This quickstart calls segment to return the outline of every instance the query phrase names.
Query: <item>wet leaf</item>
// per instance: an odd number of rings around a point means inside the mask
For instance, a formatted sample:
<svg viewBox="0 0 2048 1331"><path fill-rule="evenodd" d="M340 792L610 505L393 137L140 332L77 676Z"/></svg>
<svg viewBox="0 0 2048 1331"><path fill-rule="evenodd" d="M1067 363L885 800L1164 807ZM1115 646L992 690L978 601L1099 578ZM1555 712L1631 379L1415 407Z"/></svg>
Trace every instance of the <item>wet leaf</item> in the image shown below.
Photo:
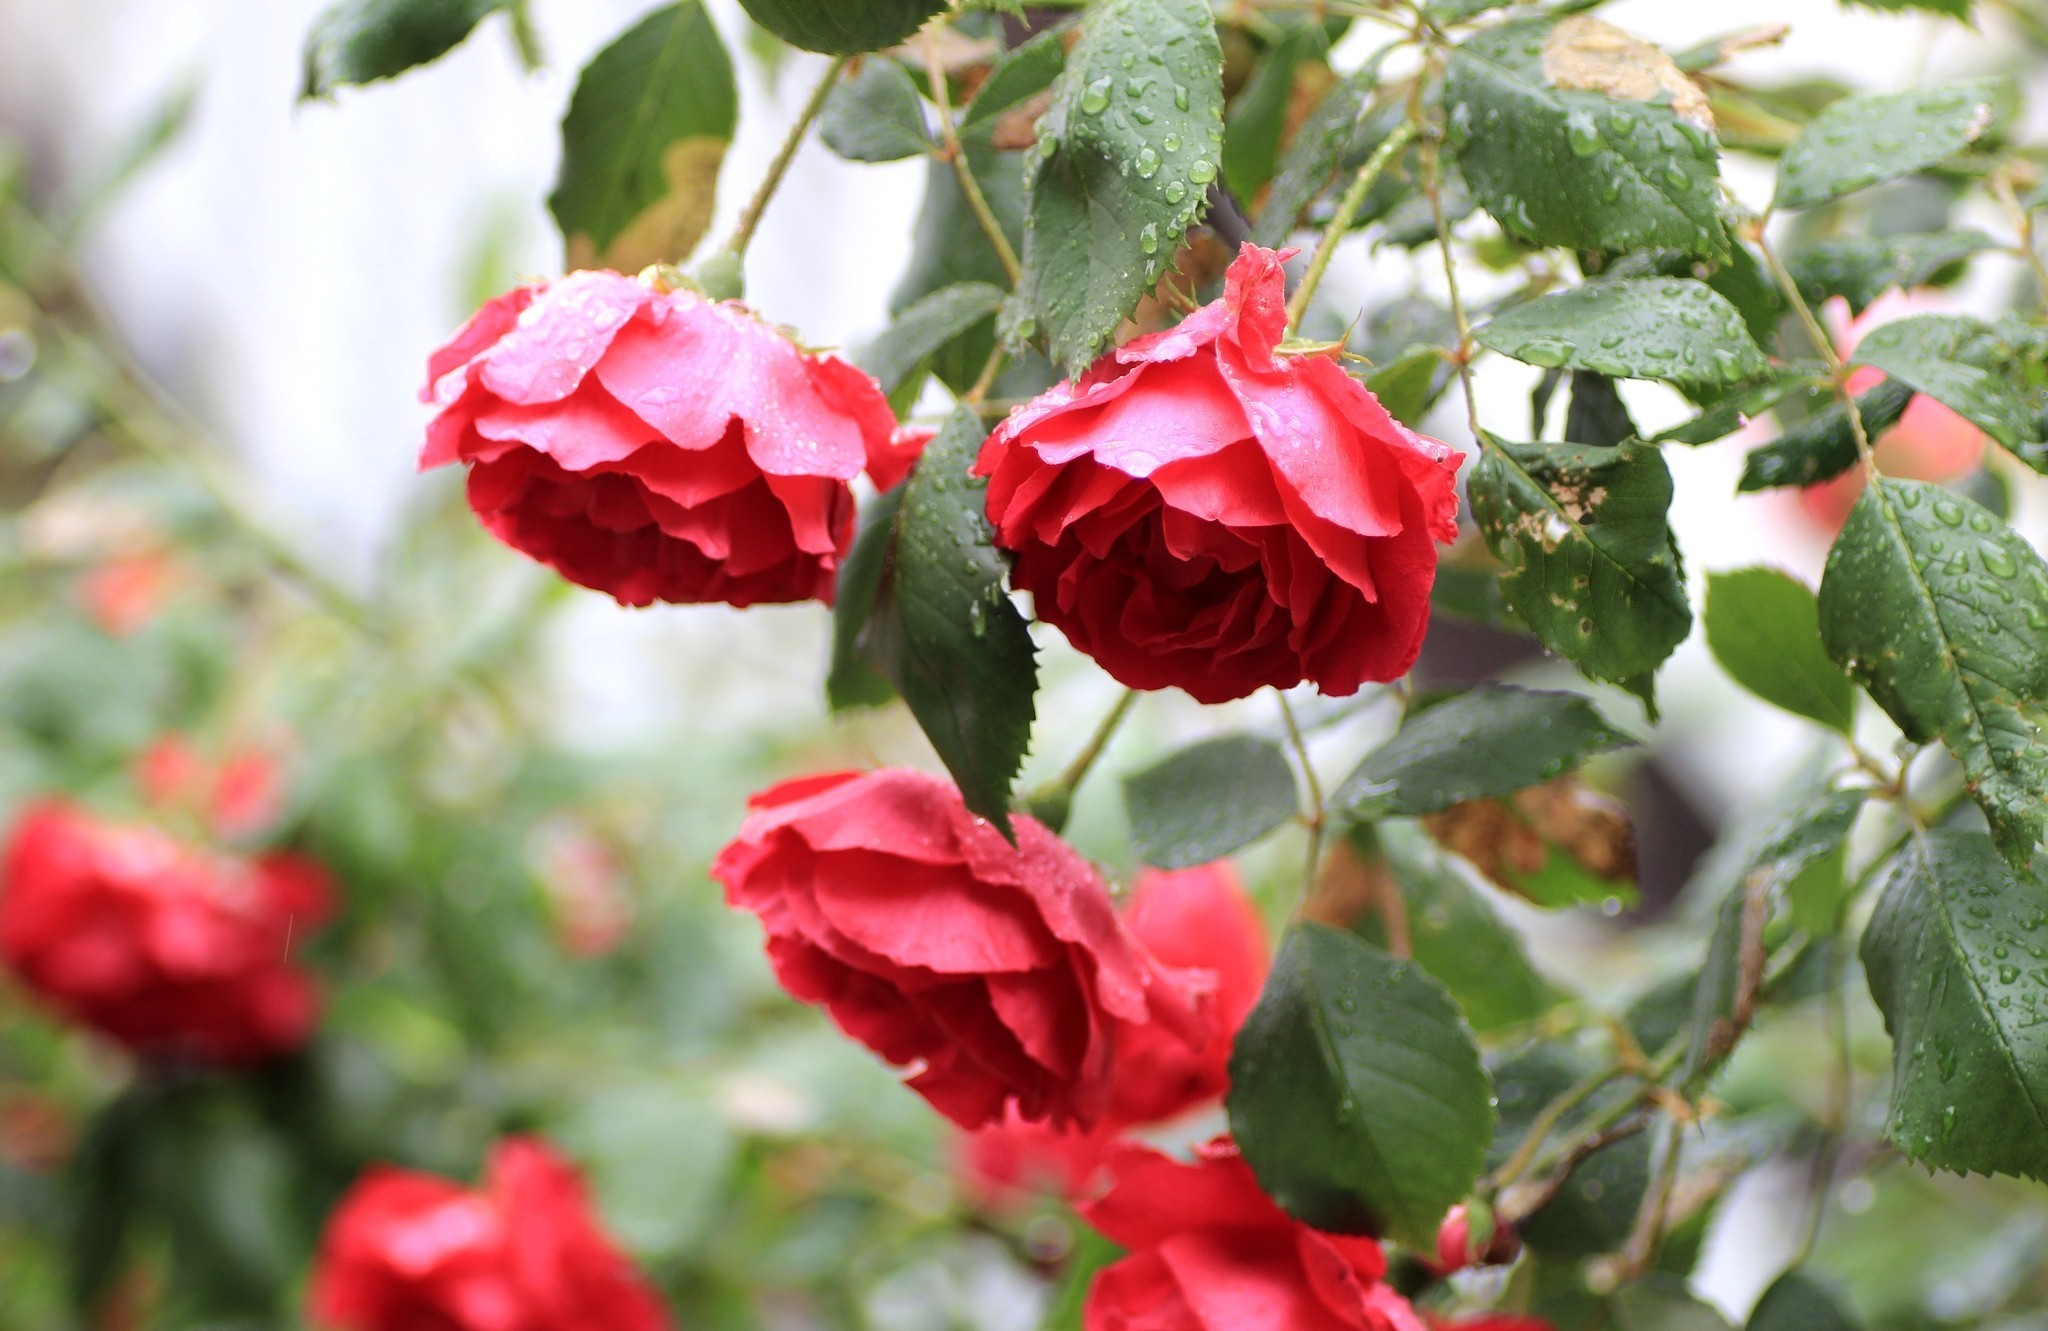
<svg viewBox="0 0 2048 1331"><path fill-rule="evenodd" d="M1996 105L2008 86L2001 79L1975 79L1896 94L1855 94L1831 103L1809 122L1780 158L1774 207L1787 210L1810 207L1937 164L1977 141L1994 122Z"/></svg>
<svg viewBox="0 0 2048 1331"><path fill-rule="evenodd" d="M833 635L830 664L825 686L828 704L834 713L863 706L883 706L897 697L893 686L862 659L859 650L860 637L873 610L887 563L905 487L900 485L878 497L863 510L857 536L839 572L833 615Z"/></svg>
<svg viewBox="0 0 2048 1331"><path fill-rule="evenodd" d="M1045 31L999 58L960 121L959 133L963 139L978 142L990 138L1008 114L1032 102L1050 87L1066 64L1065 29Z"/></svg>
<svg viewBox="0 0 2048 1331"><path fill-rule="evenodd" d="M1589 700L1577 694L1533 691L1506 684L1486 684L1411 715L1393 737L1365 757L1332 796L1331 806L1358 820L1434 813L1466 801L1507 794L1557 778L1594 754L1634 744L1632 739L1609 725Z"/></svg>
<svg viewBox="0 0 2048 1331"><path fill-rule="evenodd" d="M1845 407L1837 400L1805 420L1783 431L1778 439L1747 454L1737 492L1749 492L1785 486L1806 486L1838 475L1857 463L1857 449L1852 425ZM1913 395L1910 387L1888 380L1856 397L1858 412L1868 434L1874 437L1898 422Z"/></svg>
<svg viewBox="0 0 2048 1331"><path fill-rule="evenodd" d="M894 541L860 645L862 658L896 687L957 784L968 808L1009 834L1010 791L1029 744L1037 676L1034 649L1025 620L1003 590L1005 567L981 509L985 484L967 475L986 432L971 409L956 409L905 485Z"/></svg>
<svg viewBox="0 0 2048 1331"><path fill-rule="evenodd" d="M698 0L690 0L654 12L599 53L583 70L563 123L563 159L549 206L565 238L570 267L609 267L630 273L657 262L682 262L696 245L711 221L719 168L736 126L738 105L731 63L716 29Z"/></svg>
<svg viewBox="0 0 2048 1331"><path fill-rule="evenodd" d="M1704 283L1678 277L1594 281L1508 309L1473 334L1482 344L1518 360L1543 367L1581 370L1616 378L1654 379L1684 384L1729 385L1756 378L1769 368L1736 308Z"/></svg>
<svg viewBox="0 0 2048 1331"><path fill-rule="evenodd" d="M2048 825L2048 748L2040 738L2048 687L2048 567L2029 544L1984 509L1950 490L1920 482L1884 478L1865 489L1830 554L1820 593L1821 627L1826 648L1915 742L1941 738L1961 762L1969 791L1984 810L2001 850L2017 865L2027 864Z"/></svg>
<svg viewBox="0 0 2048 1331"><path fill-rule="evenodd" d="M1758 1300L1745 1325L1745 1331L1861 1331L1861 1324L1845 1310L1840 1300L1822 1282L1795 1267L1776 1278Z"/></svg>
<svg viewBox="0 0 2048 1331"><path fill-rule="evenodd" d="M1887 375L1942 402L2015 452L2037 441L2032 410L2014 391L2000 361L1999 341L1990 326L1972 317L1955 315L1923 315L1900 319L1871 330L1857 345L1853 363L1883 370Z"/></svg>
<svg viewBox="0 0 2048 1331"><path fill-rule="evenodd" d="M1854 724L1854 685L1822 648L1817 598L1802 582L1775 569L1759 567L1709 575L1704 621L1709 648L1732 679L1763 700L1848 735Z"/></svg>
<svg viewBox="0 0 2048 1331"><path fill-rule="evenodd" d="M1902 850L1865 934L1861 952L1871 991L1893 1040L1893 1077L1887 1134L1909 1158L1937 1169L2048 1178L2048 990L2042 982L2044 908L2039 884L2010 870L1989 838L1975 833L1939 829L1916 837Z"/></svg>
<svg viewBox="0 0 2048 1331"><path fill-rule="evenodd" d="M1843 296L1853 313L1860 313L1888 288L1908 288L1930 284L1945 270L1998 245L1989 235L1973 229L1919 234L1877 236L1853 235L1827 237L1806 246L1786 258L1787 266L1806 299L1815 306L1833 296Z"/></svg>
<svg viewBox="0 0 2048 1331"><path fill-rule="evenodd" d="M1386 54L1384 49L1371 56L1363 68L1332 86L1297 132L1277 164L1270 191L1253 230L1253 241L1270 248L1280 246L1293 233L1303 213L1330 184L1379 83L1379 73Z"/></svg>
<svg viewBox="0 0 2048 1331"><path fill-rule="evenodd" d="M1680 560L1666 516L1672 494L1670 476L1657 449L1634 444L1608 450L1569 444L1513 443L1491 439L1468 483L1472 513L1490 549L1504 566L1500 585L1508 608L1551 650L1573 661L1591 679L1618 683L1649 699L1653 672L1690 631L1692 616L1685 594Z"/></svg>
<svg viewBox="0 0 2048 1331"><path fill-rule="evenodd" d="M1454 48L1447 66L1445 98L1450 117L1449 138L1464 179L1478 201L1512 234L1532 243L1611 253L1660 245L1714 260L1731 253L1716 194L1718 150L1713 135L1663 104L1615 99L1603 93L1555 86L1544 73L1549 24L1536 20L1509 23L1480 33Z"/></svg>
<svg viewBox="0 0 2048 1331"><path fill-rule="evenodd" d="M1433 1244L1437 1225L1449 1207L1467 1194L1480 1172L1493 1130L1491 1090L1470 1031L1444 988L1415 963L1399 961L1349 933L1305 922L1289 931L1264 992L1236 1040L1227 1105L1233 1135L1264 1188L1283 1208L1311 1225L1338 1232L1386 1234L1412 1246Z"/></svg>
<svg viewBox="0 0 2048 1331"><path fill-rule="evenodd" d="M1213 862L1267 835L1294 817L1299 809L1295 775L1284 751L1273 741L1250 735L1231 735L1200 742L1124 779L1124 795L1133 844L1142 862L1171 870Z"/></svg>
<svg viewBox="0 0 2048 1331"><path fill-rule="evenodd" d="M1210 185L1219 177L1223 126L1222 56L1207 0L1101 0L1085 13L1081 35L1056 83L1027 177L1028 207L1014 334L1025 341L1043 332L1055 363L1076 376L1090 364L1169 265L1187 230L1206 205Z"/></svg>

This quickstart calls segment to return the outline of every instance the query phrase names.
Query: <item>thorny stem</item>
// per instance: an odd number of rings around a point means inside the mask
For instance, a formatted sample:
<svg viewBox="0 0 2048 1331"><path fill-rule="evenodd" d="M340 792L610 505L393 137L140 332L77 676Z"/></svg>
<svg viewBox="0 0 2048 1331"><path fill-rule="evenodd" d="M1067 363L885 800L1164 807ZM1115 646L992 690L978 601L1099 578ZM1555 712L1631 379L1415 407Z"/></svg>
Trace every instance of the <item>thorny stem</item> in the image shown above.
<svg viewBox="0 0 2048 1331"><path fill-rule="evenodd" d="M1473 349L1470 321L1459 288L1448 220L1442 201L1440 159L1442 133L1440 127L1431 126L1421 143L1421 182L1423 191L1429 202L1446 281L1448 301L1457 338L1457 346L1454 360L1467 410L1468 422L1476 443L1483 449L1494 447L1478 420L1477 402L1470 365ZM1417 78L1409 118L1419 121L1421 92L1426 80Z"/></svg>
<svg viewBox="0 0 2048 1331"><path fill-rule="evenodd" d="M1344 235L1348 233L1372 188L1387 167L1415 138L1418 128L1416 120L1408 119L1401 122L1358 171L1321 237L1308 269L1288 305L1287 332L1290 337L1296 333Z"/></svg>
<svg viewBox="0 0 2048 1331"><path fill-rule="evenodd" d="M1502 1224L1516 1225L1544 1207L1561 1191L1579 1165L1598 1151L1643 1131L1654 1120L1653 1112L1639 1109L1634 1101L1624 1101L1613 1113L1600 1119L1597 1126L1579 1136L1559 1153L1539 1184L1529 1186L1511 1198L1504 1198L1495 1213Z"/></svg>
<svg viewBox="0 0 2048 1331"><path fill-rule="evenodd" d="M946 77L937 42L927 40L925 47L928 80L944 143L942 154L951 166L969 208L993 249L1013 289L1021 285L1023 270L1015 251L975 177L955 126Z"/></svg>
<svg viewBox="0 0 2048 1331"><path fill-rule="evenodd" d="M1303 734L1285 694L1275 689L1275 694L1289 741L1301 771L1309 807L1304 819L1309 835L1303 890L1297 905L1298 912L1314 893L1321 856L1326 823L1323 791Z"/></svg>
<svg viewBox="0 0 2048 1331"><path fill-rule="evenodd" d="M1496 1193L1523 1175L1534 1161L1539 1151L1564 1118L1604 1087L1625 1073L1625 1069L1617 1064L1608 1066L1585 1078L1549 1105L1533 1123L1514 1153L1485 1183L1486 1190Z"/></svg>
<svg viewBox="0 0 2048 1331"><path fill-rule="evenodd" d="M744 210L725 249L736 257L744 257L768 206L780 186L804 139L822 111L826 101L851 58L842 56L831 61L769 167L755 194Z"/></svg>

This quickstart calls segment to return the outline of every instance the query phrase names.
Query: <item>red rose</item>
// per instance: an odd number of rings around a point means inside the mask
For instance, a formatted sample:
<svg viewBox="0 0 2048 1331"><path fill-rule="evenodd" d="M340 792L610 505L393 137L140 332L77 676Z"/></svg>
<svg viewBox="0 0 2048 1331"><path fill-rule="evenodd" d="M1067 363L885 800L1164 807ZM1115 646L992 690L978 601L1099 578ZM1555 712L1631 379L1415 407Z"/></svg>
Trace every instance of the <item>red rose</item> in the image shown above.
<svg viewBox="0 0 2048 1331"><path fill-rule="evenodd" d="M1104 1197L1081 1208L1083 1215L1106 1236L1130 1250L1129 1255L1098 1273L1088 1295L1083 1321L1086 1331L1425 1331L1424 1324L1404 1298L1381 1281L1387 1267L1381 1248L1372 1239L1323 1233L1293 1220L1265 1195L1231 1142L1223 1138L1202 1149L1194 1163L1182 1164L1134 1144L1118 1148L1108 1163L1115 1182Z"/></svg>
<svg viewBox="0 0 2048 1331"><path fill-rule="evenodd" d="M249 1064L302 1046L316 1020L318 1001L312 979L290 964L287 950L326 917L331 882L322 868L296 856L270 855L247 861L183 844L154 827L106 825L61 804L46 803L27 810L16 825L0 871L0 954L26 984L68 1015L139 1051L183 1055L215 1063Z"/></svg>
<svg viewBox="0 0 2048 1331"><path fill-rule="evenodd" d="M1178 686L1205 703L1310 681L1329 694L1351 694L1365 681L1397 679L1414 663L1426 630L1439 542L1456 538L1456 452L1404 429L1329 354L1275 354L1285 327L1283 256L1248 245L1229 270L1225 296L1172 329L1138 339L1107 356L1075 383L1060 385L1014 412L985 443L974 472L990 478L986 506L1000 545L1018 554L1012 580L1035 598L1036 613L1124 684L1145 690Z"/></svg>
<svg viewBox="0 0 2048 1331"><path fill-rule="evenodd" d="M983 1206L1000 1210L1039 1190L1074 1198L1087 1190L1103 1158L1124 1131L1161 1124L1219 1098L1228 1087L1227 1065L1234 1038L1262 989L1269 962L1264 925L1228 862L1174 872L1141 872L1121 915L1127 932L1156 959L1210 992L1203 1042L1193 1047L1157 1025L1117 1025L1118 1050L1108 1114L1092 1131L1010 1120L964 1136L959 1149L960 1172L965 1189Z"/></svg>
<svg viewBox="0 0 2048 1331"><path fill-rule="evenodd" d="M312 1278L308 1307L315 1325L352 1331L659 1331L669 1323L655 1294L601 1230L576 1173L537 1139L515 1138L500 1142L492 1153L483 1189L472 1192L440 1177L385 1166L372 1169L353 1186L328 1221Z"/></svg>
<svg viewBox="0 0 2048 1331"><path fill-rule="evenodd" d="M909 465L895 454L895 417L874 381L837 357L807 354L740 305L715 303L686 290L667 292L616 273L584 270L546 284L516 289L490 302L429 362L430 382L422 397L441 409L429 428L420 466L469 463L469 502L490 533L579 584L609 593L623 604L725 602L735 605L833 598L835 572L852 539L854 501L847 483L867 467L885 485Z"/></svg>
<svg viewBox="0 0 2048 1331"><path fill-rule="evenodd" d="M1182 978L1158 966L1123 932L1104 885L1086 862L1034 819L1016 817L1017 846L967 811L951 783L918 771L827 774L784 783L753 797L751 815L711 869L733 905L757 913L767 931L769 956L784 987L799 999L823 1005L843 1030L894 1064L919 1066L909 1084L943 1113L967 1129L999 1121L1013 1105L1021 1119L1090 1124L1109 1111L1121 1027L1157 1022L1191 1045L1202 1038L1197 997Z"/></svg>

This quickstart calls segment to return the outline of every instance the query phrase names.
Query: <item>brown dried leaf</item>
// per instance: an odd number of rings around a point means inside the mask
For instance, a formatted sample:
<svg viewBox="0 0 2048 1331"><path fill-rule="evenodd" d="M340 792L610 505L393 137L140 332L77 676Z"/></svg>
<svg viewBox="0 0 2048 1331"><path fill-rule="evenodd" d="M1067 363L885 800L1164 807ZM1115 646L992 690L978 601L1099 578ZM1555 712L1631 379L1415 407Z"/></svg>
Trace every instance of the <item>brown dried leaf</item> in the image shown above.
<svg viewBox="0 0 2048 1331"><path fill-rule="evenodd" d="M1574 773L1555 780L1502 799L1469 801L1424 818L1424 827L1445 849L1466 859L1488 879L1510 892L1526 896L1525 882L1544 868L1553 853L1560 853L1595 877L1614 882L1635 883L1637 871L1633 826L1623 805L1587 789Z"/></svg>
<svg viewBox="0 0 2048 1331"><path fill-rule="evenodd" d="M1553 86L1566 89L1595 91L1620 100L1649 101L1668 93L1671 108L1680 118L1710 133L1716 128L1706 93L1682 72L1666 52L1608 22L1588 15L1573 15L1558 23L1544 44L1542 64L1545 77Z"/></svg>
<svg viewBox="0 0 2048 1331"><path fill-rule="evenodd" d="M994 148L1005 151L1023 151L1036 145L1038 121L1052 107L1053 91L1048 88L997 116L991 132L991 143Z"/></svg>

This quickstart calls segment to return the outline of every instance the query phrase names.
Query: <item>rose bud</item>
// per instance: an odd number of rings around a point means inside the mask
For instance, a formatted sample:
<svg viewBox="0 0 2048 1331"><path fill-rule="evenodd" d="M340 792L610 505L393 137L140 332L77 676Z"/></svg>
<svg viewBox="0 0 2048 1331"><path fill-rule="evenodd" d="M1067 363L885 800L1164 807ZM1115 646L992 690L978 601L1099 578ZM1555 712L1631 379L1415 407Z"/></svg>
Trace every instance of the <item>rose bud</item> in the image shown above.
<svg viewBox="0 0 2048 1331"><path fill-rule="evenodd" d="M276 854L246 860L187 845L152 827L107 825L60 803L45 803L30 808L17 822L0 869L0 958L54 1009L146 1055L187 1058L215 1064L248 1064L293 1051L305 1042L315 1022L319 1002L313 980L289 962L288 950L327 916L332 885L324 869L300 857Z"/></svg>
<svg viewBox="0 0 2048 1331"><path fill-rule="evenodd" d="M656 1295L602 1230L576 1173L539 1140L513 1137L494 1147L481 1190L467 1190L443 1178L387 1166L375 1167L357 1181L328 1220L311 1280L309 1311L315 1325L345 1331L565 1331L660 1331L669 1324Z"/></svg>
<svg viewBox="0 0 2048 1331"><path fill-rule="evenodd" d="M430 361L424 400L438 406L420 462L423 469L459 462L469 465L468 502L492 535L581 585L609 593L623 604L832 601L836 571L853 538L854 501L848 482L867 468L882 485L909 466L896 452L894 416L874 380L835 356L809 354L743 307L604 271L583 271L494 298Z"/></svg>
<svg viewBox="0 0 2048 1331"><path fill-rule="evenodd" d="M1194 1163L1182 1164L1143 1147L1126 1144L1113 1151L1108 1168L1115 1181L1103 1197L1080 1208L1085 1219L1130 1253L1097 1274L1087 1297L1082 1324L1089 1331L1425 1331L1424 1322L1400 1294L1383 1282L1387 1262L1377 1241L1316 1231L1287 1215L1264 1193L1228 1138L1203 1147Z"/></svg>
<svg viewBox="0 0 2048 1331"><path fill-rule="evenodd" d="M1084 860L1034 819L1015 817L1016 845L969 812L949 781L913 770L826 774L783 783L755 796L741 831L712 866L731 904L760 916L777 978L794 997L824 1006L841 1029L893 1064L919 1066L908 1084L954 1122L970 1129L1001 1121L1012 1108L1019 1120L1091 1125L1110 1111L1121 1029L1158 1023L1173 1038L1196 1047L1205 1036L1195 980L1153 962L1123 931L1104 884Z"/></svg>
<svg viewBox="0 0 2048 1331"><path fill-rule="evenodd" d="M1162 1124L1218 1100L1228 1086L1227 1066L1234 1037L1259 996L1270 961L1263 923L1228 862L1183 870L1142 872L1120 913L1127 932L1157 961L1199 981L1212 994L1204 1010L1205 1040L1193 1047L1157 1025L1117 1024L1118 1047L1109 1112L1093 1130L1065 1129L1013 1119L963 1136L956 1155L965 1192L987 1210L1009 1209L1033 1193L1047 1191L1073 1199L1087 1191L1104 1154L1124 1131Z"/></svg>
<svg viewBox="0 0 2048 1331"><path fill-rule="evenodd" d="M1916 392L1895 424L1872 441L1875 458L1883 475L1946 484L1969 474L1983 463L1984 432L1938 400ZM1910 316L1947 312L1951 304L1933 289L1908 292L1893 287L1879 296L1857 317L1850 319L1846 301L1835 296L1822 308L1839 357L1851 358L1863 337L1879 326ZM1864 487L1863 468L1854 465L1842 473L1799 490L1799 503L1816 528L1831 536L1840 530ZM1845 386L1852 395L1866 393L1884 382L1887 376L1875 367L1865 366L1853 369Z"/></svg>
<svg viewBox="0 0 2048 1331"><path fill-rule="evenodd" d="M1432 1273L1441 1278L1475 1266L1505 1265L1515 1260L1520 1251L1519 1241L1512 1229L1496 1222L1483 1245L1474 1242L1472 1221L1467 1207L1461 1204L1452 1208L1440 1225L1434 1260L1427 1263Z"/></svg>
<svg viewBox="0 0 2048 1331"><path fill-rule="evenodd" d="M1286 324L1282 255L1248 244L1228 272L1224 297L1173 328L1138 339L1099 360L1078 382L1060 385L1013 412L984 445L974 472L990 478L986 509L999 545L1017 553L1012 582L1033 595L1037 614L1124 684L1141 689L1181 688L1206 704L1309 681L1335 696L1406 674L1421 649L1440 543L1456 539L1458 454L1401 426L1330 354L1276 354Z"/></svg>

